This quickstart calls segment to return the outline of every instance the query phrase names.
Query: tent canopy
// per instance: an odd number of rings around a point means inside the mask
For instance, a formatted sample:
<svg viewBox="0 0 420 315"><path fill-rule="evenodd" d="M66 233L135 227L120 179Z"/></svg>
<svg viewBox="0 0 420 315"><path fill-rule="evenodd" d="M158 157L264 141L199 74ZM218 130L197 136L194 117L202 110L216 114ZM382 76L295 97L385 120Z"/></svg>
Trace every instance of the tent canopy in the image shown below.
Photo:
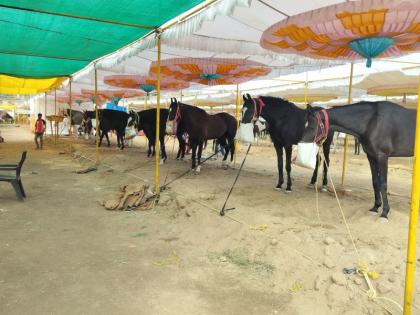
<svg viewBox="0 0 420 315"><path fill-rule="evenodd" d="M18 77L35 78L44 78L70 75L81 69L94 60L112 52L138 39L173 18L199 4L203 0L176 0L166 1L144 0L126 0L112 1L96 0L84 1L80 0L64 1L47 0L41 1L23 0L0 1L0 36L2 40L0 44L0 63L1 73Z"/></svg>

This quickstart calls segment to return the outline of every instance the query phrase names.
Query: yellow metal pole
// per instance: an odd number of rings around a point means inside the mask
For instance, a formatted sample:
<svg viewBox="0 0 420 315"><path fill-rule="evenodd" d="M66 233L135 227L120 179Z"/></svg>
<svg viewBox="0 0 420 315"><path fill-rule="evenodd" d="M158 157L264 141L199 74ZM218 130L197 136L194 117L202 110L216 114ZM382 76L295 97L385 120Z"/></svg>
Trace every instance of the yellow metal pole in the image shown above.
<svg viewBox="0 0 420 315"><path fill-rule="evenodd" d="M304 100L305 104L308 104L308 83L306 80L304 90Z"/></svg>
<svg viewBox="0 0 420 315"><path fill-rule="evenodd" d="M160 107L161 77L161 67L160 69L161 62L161 35L162 34L158 33L157 38L157 83L156 88L157 92L156 105L156 127L155 150L155 190L156 194L159 194L159 165L160 155L159 148L160 126Z"/></svg>
<svg viewBox="0 0 420 315"><path fill-rule="evenodd" d="M69 105L70 109L69 118L70 122L69 131L69 135L73 134L72 133L72 79L73 78L69 77Z"/></svg>
<svg viewBox="0 0 420 315"><path fill-rule="evenodd" d="M57 116L57 100L56 89L54 89L54 115ZM54 121L55 125L55 134L54 141L55 145L57 143L58 133L58 121L56 120Z"/></svg>
<svg viewBox="0 0 420 315"><path fill-rule="evenodd" d="M415 140L414 155L414 162L412 178L411 204L410 213L408 239L407 251L406 272L405 284L404 305L404 315L412 315L411 311L414 286L414 272L416 260L416 245L418 221L419 209L420 185L420 97L418 101L416 119ZM420 81L419 83L419 96L420 94Z"/></svg>
<svg viewBox="0 0 420 315"><path fill-rule="evenodd" d="M346 170L347 157L348 141L348 135L346 134L344 142L343 162L342 168L341 187L343 190L344 186L344 182ZM353 71L354 65L355 64L351 63L350 72L349 84L348 97L348 104L351 104L352 102L352 91L353 75Z"/></svg>
<svg viewBox="0 0 420 315"><path fill-rule="evenodd" d="M45 95L44 100L44 114L45 112L44 117L46 120L47 112L47 92L45 92L44 97Z"/></svg>
<svg viewBox="0 0 420 315"><path fill-rule="evenodd" d="M97 74L96 63L94 66L94 98L95 110L96 130L96 165L99 165L100 161L99 144L99 122L98 103L97 83Z"/></svg>
<svg viewBox="0 0 420 315"><path fill-rule="evenodd" d="M147 110L148 104L148 98L149 94L147 91L145 99L145 104L144 109Z"/></svg>
<svg viewBox="0 0 420 315"><path fill-rule="evenodd" d="M236 89L236 113L237 125L237 129L239 128L240 112L240 95L239 84L237 84ZM238 146L238 142L239 141L235 140L235 146L234 163L235 168L236 166L237 156Z"/></svg>

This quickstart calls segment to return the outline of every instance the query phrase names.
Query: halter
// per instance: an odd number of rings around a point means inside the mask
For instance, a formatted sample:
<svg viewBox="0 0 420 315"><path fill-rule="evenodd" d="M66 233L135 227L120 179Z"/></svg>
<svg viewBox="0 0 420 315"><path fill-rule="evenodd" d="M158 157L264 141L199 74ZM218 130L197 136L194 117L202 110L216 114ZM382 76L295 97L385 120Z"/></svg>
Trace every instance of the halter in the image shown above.
<svg viewBox="0 0 420 315"><path fill-rule="evenodd" d="M329 129L329 117L328 112L324 109L323 109L315 113L315 115L317 122L314 137L313 142L322 144L324 142L328 135ZM324 123L322 120L321 113L324 117ZM320 128L320 133L318 136L318 132Z"/></svg>
<svg viewBox="0 0 420 315"><path fill-rule="evenodd" d="M254 112L252 120L253 121L259 120L258 119L261 114L262 110L263 109L265 105L261 98L252 98L252 99L254 106ZM257 103L258 101L258 105ZM259 112L258 110L259 108Z"/></svg>
<svg viewBox="0 0 420 315"><path fill-rule="evenodd" d="M172 130L173 134L176 134L177 132L177 128L178 124L182 117L181 118L181 114L180 105L178 101L177 104L177 108L175 116L173 120Z"/></svg>

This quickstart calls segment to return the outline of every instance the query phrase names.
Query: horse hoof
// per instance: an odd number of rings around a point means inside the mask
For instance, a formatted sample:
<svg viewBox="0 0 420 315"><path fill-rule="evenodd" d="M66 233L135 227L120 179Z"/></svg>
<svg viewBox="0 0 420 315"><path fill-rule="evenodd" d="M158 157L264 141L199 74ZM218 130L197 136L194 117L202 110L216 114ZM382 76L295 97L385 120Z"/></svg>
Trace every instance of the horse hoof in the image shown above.
<svg viewBox="0 0 420 315"><path fill-rule="evenodd" d="M286 189L285 193L286 192L287 193L291 193L292 191L292 189Z"/></svg>
<svg viewBox="0 0 420 315"><path fill-rule="evenodd" d="M201 166L197 166L195 169L195 173L198 174L199 174L201 170Z"/></svg>
<svg viewBox="0 0 420 315"><path fill-rule="evenodd" d="M163 165L164 161L164 159L160 159L160 160L159 164L162 165Z"/></svg>
<svg viewBox="0 0 420 315"><path fill-rule="evenodd" d="M274 190L278 191L282 191L282 188L280 187L275 187Z"/></svg>
<svg viewBox="0 0 420 315"><path fill-rule="evenodd" d="M370 215L375 216L379 215L378 214L378 211L376 210L369 210Z"/></svg>
<svg viewBox="0 0 420 315"><path fill-rule="evenodd" d="M306 188L313 189L315 188L315 184L310 183L306 186L308 187Z"/></svg>
<svg viewBox="0 0 420 315"><path fill-rule="evenodd" d="M388 223L389 221L387 217L385 217L381 216L379 219L380 222L383 223Z"/></svg>
<svg viewBox="0 0 420 315"><path fill-rule="evenodd" d="M328 190L327 186L322 186L321 190L319 191L324 192L328 192Z"/></svg>

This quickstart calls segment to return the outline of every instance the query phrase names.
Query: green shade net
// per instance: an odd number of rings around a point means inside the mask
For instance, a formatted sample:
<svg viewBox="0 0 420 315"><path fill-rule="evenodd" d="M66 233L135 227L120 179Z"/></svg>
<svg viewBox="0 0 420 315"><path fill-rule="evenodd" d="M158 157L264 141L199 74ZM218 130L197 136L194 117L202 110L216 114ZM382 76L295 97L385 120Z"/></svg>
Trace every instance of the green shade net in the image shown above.
<svg viewBox="0 0 420 315"><path fill-rule="evenodd" d="M0 73L15 76L41 78L69 75L85 67L89 62L112 52L136 40L150 32L153 28L157 27L197 5L204 0L120 0L116 1L102 0L76 0L68 1L46 0L39 1L29 0L14 0L0 1L0 66Z"/></svg>

